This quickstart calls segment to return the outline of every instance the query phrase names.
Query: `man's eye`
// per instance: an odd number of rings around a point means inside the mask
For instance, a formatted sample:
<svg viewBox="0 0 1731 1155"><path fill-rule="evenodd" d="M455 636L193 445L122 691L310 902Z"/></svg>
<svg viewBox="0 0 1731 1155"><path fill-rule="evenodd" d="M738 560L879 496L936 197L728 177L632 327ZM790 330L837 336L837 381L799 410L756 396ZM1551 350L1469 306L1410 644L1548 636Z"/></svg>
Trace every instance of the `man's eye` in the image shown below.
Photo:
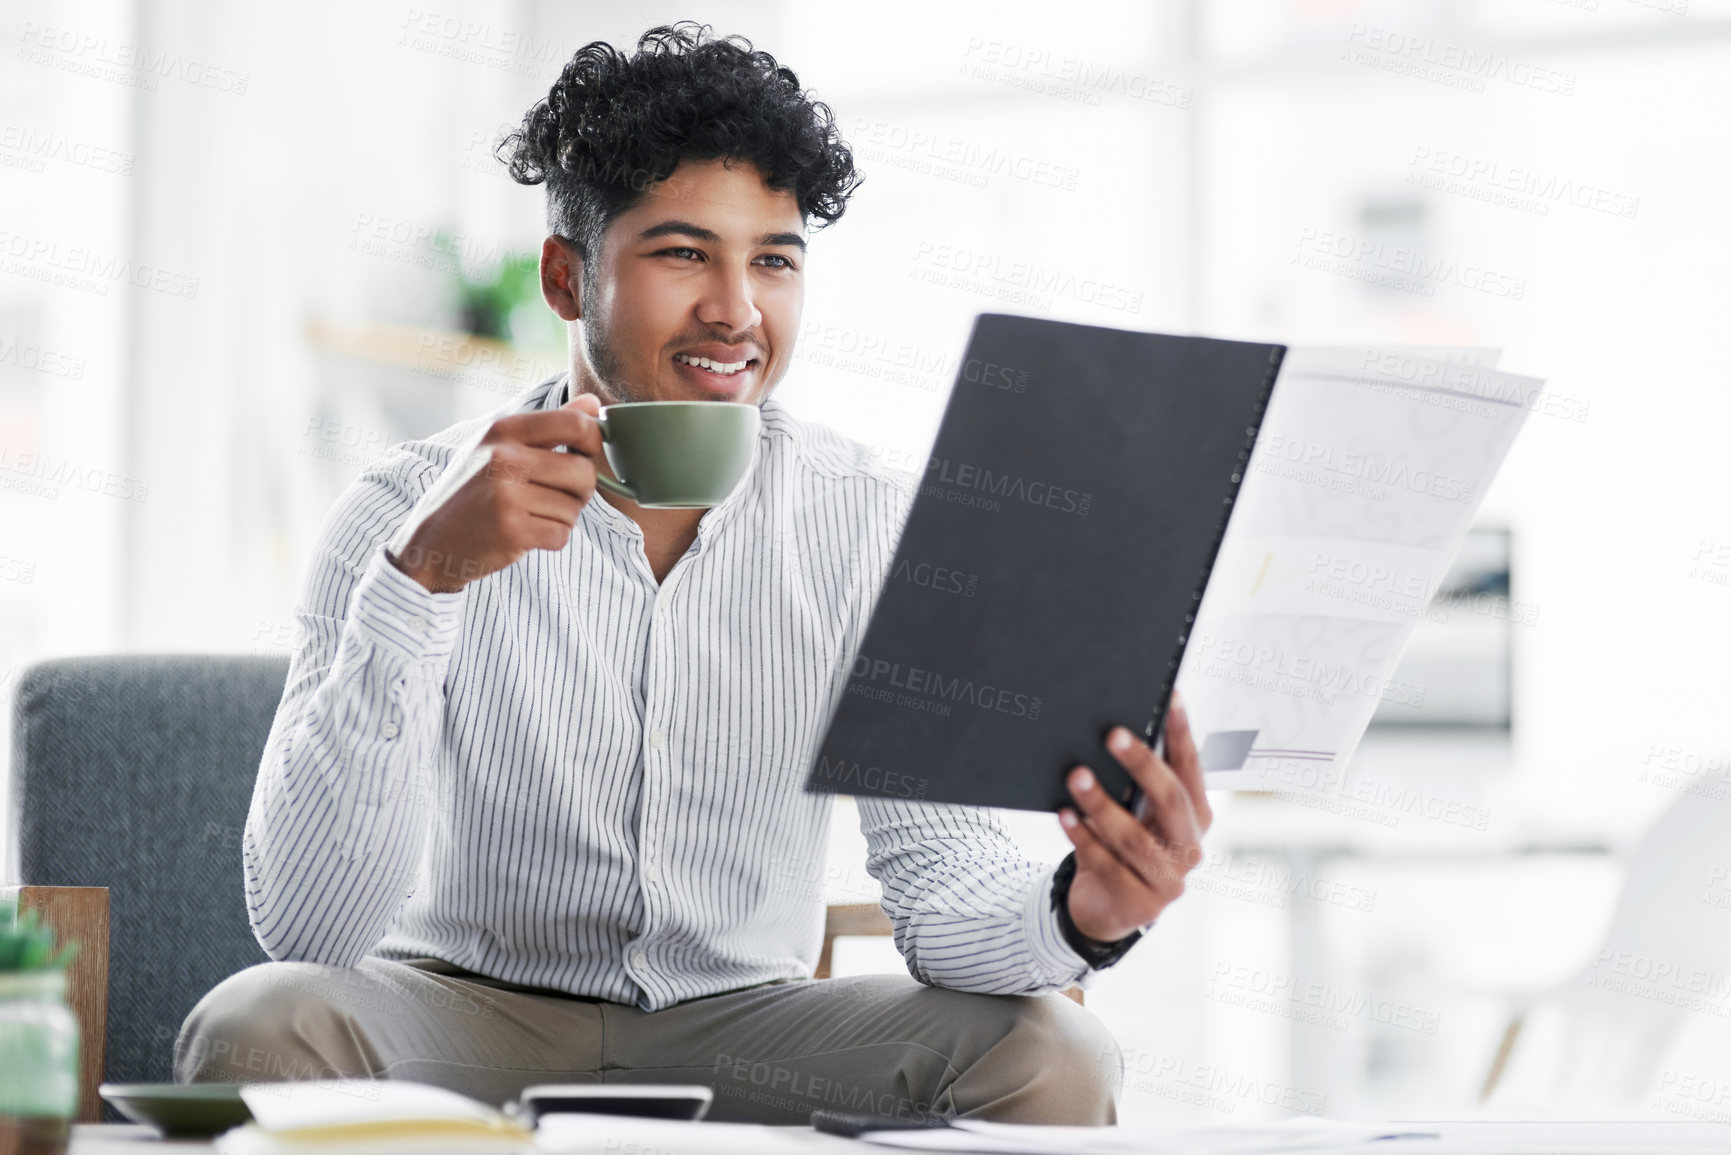
<svg viewBox="0 0 1731 1155"><path fill-rule="evenodd" d="M794 266L791 260L783 256L772 254L768 254L761 259L780 263L770 266L776 268L792 269Z"/></svg>
<svg viewBox="0 0 1731 1155"><path fill-rule="evenodd" d="M661 255L673 255L683 257L696 257L700 258L702 255L699 251L688 247L677 247L661 250Z"/></svg>

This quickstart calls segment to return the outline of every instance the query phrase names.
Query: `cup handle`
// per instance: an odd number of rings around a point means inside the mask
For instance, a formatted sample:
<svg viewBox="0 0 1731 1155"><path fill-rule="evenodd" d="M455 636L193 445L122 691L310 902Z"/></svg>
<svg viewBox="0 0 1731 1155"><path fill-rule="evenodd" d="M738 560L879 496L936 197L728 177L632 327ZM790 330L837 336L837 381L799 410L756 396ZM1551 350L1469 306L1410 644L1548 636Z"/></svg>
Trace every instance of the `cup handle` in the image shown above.
<svg viewBox="0 0 1731 1155"><path fill-rule="evenodd" d="M625 483L615 480L604 475L598 469L596 480L598 486L616 495L624 497L634 502L640 503L637 493ZM606 419L599 416L596 420L601 432L603 443L610 441L610 431Z"/></svg>

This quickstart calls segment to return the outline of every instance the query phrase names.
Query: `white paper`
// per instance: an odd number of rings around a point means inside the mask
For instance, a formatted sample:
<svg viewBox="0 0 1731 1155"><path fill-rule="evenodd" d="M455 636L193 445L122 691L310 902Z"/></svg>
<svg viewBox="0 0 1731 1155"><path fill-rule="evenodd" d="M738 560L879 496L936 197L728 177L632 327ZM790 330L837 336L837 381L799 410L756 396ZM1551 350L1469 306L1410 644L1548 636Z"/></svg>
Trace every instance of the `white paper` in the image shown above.
<svg viewBox="0 0 1731 1155"><path fill-rule="evenodd" d="M827 1151L854 1146L846 1141L805 1128L710 1122L692 1122L591 1114L563 1113L543 1116L536 1131L534 1151L549 1155L667 1155L680 1152L695 1155L795 1155L802 1152Z"/></svg>
<svg viewBox="0 0 1731 1155"><path fill-rule="evenodd" d="M333 1079L251 1084L241 1087L240 1094L257 1124L265 1130L278 1131L392 1121L449 1121L494 1124L507 1123L500 1111L460 1094L430 1085L398 1080Z"/></svg>
<svg viewBox="0 0 1731 1155"><path fill-rule="evenodd" d="M219 1155L536 1155L530 1139L488 1134L476 1134L387 1136L305 1139L300 1132L267 1131L254 1124L246 1124L223 1133L214 1140L211 1148Z"/></svg>
<svg viewBox="0 0 1731 1155"><path fill-rule="evenodd" d="M1382 699L1417 708L1425 689L1391 677L1414 626L1428 615L1445 614L1431 603L1527 413L1539 401L1544 382L1492 369L1495 349L1292 348L1285 357L1176 680L1188 710L1211 788L1326 790L1343 782L1345 768Z"/></svg>
<svg viewBox="0 0 1731 1155"><path fill-rule="evenodd" d="M1300 1117L1273 1123L1170 1127L1051 1127L1000 1125L961 1121L956 1130L876 1132L865 1137L875 1145L910 1150L978 1152L1002 1155L1321 1155L1328 1152L1350 1155L1702 1155L1731 1151L1731 1124L1664 1120L1550 1120L1518 1121L1484 1120L1359 1122Z"/></svg>
<svg viewBox="0 0 1731 1155"><path fill-rule="evenodd" d="M1265 1124L1171 1127L1080 1127L998 1124L958 1119L951 1128L923 1130L873 1132L861 1137L876 1145L911 1150L987 1153L991 1155L1279 1155L1355 1149L1378 1142L1391 1133L1413 1133L1409 1128L1382 1123L1343 1122L1304 1118ZM1434 1135L1431 1130L1416 1133Z"/></svg>

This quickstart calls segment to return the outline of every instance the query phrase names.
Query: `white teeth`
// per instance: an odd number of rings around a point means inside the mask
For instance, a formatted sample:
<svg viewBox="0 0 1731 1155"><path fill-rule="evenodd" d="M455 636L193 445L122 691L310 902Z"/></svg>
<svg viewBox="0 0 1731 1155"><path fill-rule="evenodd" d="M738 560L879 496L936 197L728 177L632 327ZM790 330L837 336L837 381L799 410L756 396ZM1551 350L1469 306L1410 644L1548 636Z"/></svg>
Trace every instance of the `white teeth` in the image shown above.
<svg viewBox="0 0 1731 1155"><path fill-rule="evenodd" d="M728 375L738 372L750 364L750 359L733 363L724 363L713 361L707 358L690 356L685 354L676 354L674 359L724 375Z"/></svg>

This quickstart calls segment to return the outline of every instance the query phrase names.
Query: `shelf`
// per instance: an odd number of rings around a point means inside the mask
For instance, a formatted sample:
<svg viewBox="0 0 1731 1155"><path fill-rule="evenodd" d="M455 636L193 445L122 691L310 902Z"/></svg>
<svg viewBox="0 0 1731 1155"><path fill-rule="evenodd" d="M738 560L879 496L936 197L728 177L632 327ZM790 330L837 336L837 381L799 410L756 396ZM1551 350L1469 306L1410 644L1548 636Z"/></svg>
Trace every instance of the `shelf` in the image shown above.
<svg viewBox="0 0 1731 1155"><path fill-rule="evenodd" d="M375 365L411 370L451 381L461 381L473 375L498 376L522 382L522 388L545 379L565 368L558 359L524 350L507 342L453 331L383 323L341 325L310 317L304 328L308 342L318 352Z"/></svg>

